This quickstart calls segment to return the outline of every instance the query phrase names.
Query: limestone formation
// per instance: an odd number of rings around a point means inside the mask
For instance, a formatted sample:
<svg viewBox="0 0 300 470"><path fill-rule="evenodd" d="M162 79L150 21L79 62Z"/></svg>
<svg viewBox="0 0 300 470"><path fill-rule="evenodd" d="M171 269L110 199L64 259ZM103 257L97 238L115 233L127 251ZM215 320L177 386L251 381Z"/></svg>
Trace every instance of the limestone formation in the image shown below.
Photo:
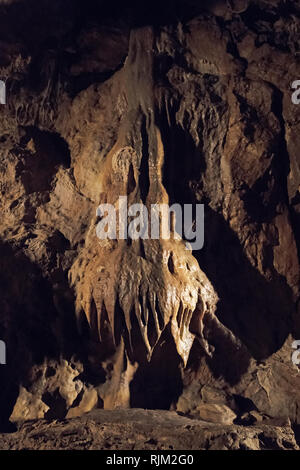
<svg viewBox="0 0 300 470"><path fill-rule="evenodd" d="M30 419L78 418L95 408L114 409L131 408L163 409L231 427L254 426L251 432L243 434L243 442L230 441L227 433L211 442L210 448L262 448L262 435L271 433L275 422L285 423L271 440L276 448L284 448L284 432L291 447L297 447L300 402L298 365L292 363L293 341L300 338L299 266L300 232L300 106L292 102L293 82L300 79L300 1L261 0L148 2L144 4L70 0L0 2L0 79L5 83L6 104L0 104L0 188L1 192L0 273L0 341L6 342L6 365L0 365L0 427L7 429L9 417L15 424ZM175 218L171 220L171 238L101 239L96 235L102 215L96 209L102 204L111 204L119 217L121 210L120 197L126 197L128 206L141 203L148 209L157 204L204 204L205 233L203 250L187 250L185 234L178 234Z"/></svg>

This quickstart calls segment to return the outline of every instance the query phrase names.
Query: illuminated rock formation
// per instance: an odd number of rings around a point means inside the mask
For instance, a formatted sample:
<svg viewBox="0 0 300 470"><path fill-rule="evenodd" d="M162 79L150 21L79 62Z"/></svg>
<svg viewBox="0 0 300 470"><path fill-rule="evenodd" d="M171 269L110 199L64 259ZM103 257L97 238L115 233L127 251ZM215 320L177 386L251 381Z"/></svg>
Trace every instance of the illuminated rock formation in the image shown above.
<svg viewBox="0 0 300 470"><path fill-rule="evenodd" d="M173 409L188 414L214 416L224 411L228 419L243 423L282 417L298 426L300 401L298 369L291 361L293 339L300 339L299 305L300 167L299 163L300 107L292 101L292 83L299 79L299 2L282 2L275 0L195 2L148 2L146 10L137 5L116 7L115 2L27 0L0 4L0 79L6 83L6 104L1 106L0 122L1 258L0 339L6 343L7 366L0 366L1 384L0 399L2 419L75 417L95 407L113 408L128 407ZM102 240L95 233L100 221L96 211L100 204L111 204L119 216L119 197L126 197L128 205L143 204L149 212L154 204L205 204L205 240L203 250L186 250L186 237L178 235L174 218L171 222L171 238Z"/></svg>

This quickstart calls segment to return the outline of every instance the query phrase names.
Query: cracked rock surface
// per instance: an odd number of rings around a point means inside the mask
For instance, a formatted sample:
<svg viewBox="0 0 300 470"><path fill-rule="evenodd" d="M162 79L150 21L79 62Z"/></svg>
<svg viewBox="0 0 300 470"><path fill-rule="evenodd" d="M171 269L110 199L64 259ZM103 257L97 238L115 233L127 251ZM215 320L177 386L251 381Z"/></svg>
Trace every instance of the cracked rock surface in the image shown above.
<svg viewBox="0 0 300 470"><path fill-rule="evenodd" d="M170 411L133 409L108 411L102 410L95 410L79 418L61 421L53 421L49 424L42 420L29 422L20 426L15 434L1 435L0 450L33 450L38 449L47 450L51 449L60 450L68 449L79 450L220 450L299 450L298 446L295 440L294 432L288 424L274 425L257 425L249 427L206 422L202 420L186 418Z"/></svg>

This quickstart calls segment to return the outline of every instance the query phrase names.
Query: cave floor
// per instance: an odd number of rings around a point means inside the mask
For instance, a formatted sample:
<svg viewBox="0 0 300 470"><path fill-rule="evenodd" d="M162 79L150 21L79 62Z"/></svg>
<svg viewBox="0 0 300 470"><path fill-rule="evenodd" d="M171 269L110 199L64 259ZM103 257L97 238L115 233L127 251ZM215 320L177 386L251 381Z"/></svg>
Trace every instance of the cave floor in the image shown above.
<svg viewBox="0 0 300 470"><path fill-rule="evenodd" d="M7 450L172 450L238 450L299 449L295 439L295 435L290 425L265 424L261 423L250 426L216 424L180 415L176 412L159 410L128 409L110 410L97 409L80 417L66 420L56 420L49 422L42 420L28 421L18 425L17 431L12 433L0 434L0 450Z"/></svg>

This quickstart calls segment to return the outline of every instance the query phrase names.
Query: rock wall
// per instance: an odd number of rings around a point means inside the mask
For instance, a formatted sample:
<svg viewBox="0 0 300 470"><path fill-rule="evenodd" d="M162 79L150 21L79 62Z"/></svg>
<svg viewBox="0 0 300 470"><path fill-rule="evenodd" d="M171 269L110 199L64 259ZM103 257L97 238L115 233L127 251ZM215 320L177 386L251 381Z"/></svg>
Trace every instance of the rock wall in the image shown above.
<svg viewBox="0 0 300 470"><path fill-rule="evenodd" d="M130 407L171 409L210 420L232 421L239 424L273 418L289 418L295 426L300 425L300 375L291 359L293 339L300 339L299 267L300 213L300 107L292 103L292 83L300 77L300 2L270 0L240 1L149 3L128 2L119 7L113 2L27 0L0 6L0 77L6 84L7 103L0 109L1 266L0 337L7 344L7 366L0 365L0 405L2 422L41 418L77 417L95 407ZM111 203L119 212L118 197L126 195L130 204L205 204L205 242L202 250L187 251L183 239L102 241L96 237L98 204Z"/></svg>

